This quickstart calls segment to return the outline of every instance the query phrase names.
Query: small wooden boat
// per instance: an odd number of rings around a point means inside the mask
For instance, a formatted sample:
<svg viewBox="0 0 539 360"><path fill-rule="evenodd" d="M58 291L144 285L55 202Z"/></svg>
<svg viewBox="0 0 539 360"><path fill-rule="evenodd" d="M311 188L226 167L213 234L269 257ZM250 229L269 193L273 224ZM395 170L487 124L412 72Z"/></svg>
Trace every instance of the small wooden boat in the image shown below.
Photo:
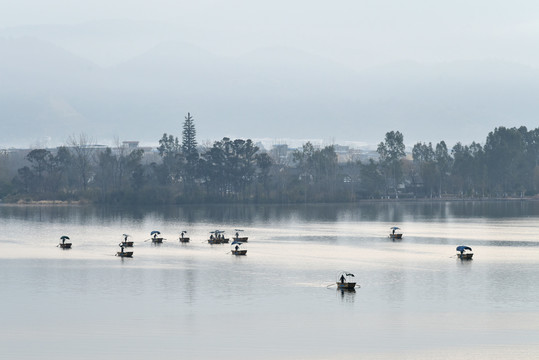
<svg viewBox="0 0 539 360"><path fill-rule="evenodd" d="M57 246L63 249L71 249L72 245L72 243L65 242L66 240L70 240L70 238L69 237L64 235L60 239L61 241Z"/></svg>
<svg viewBox="0 0 539 360"><path fill-rule="evenodd" d="M240 250L231 250L232 255L246 255L247 251L248 250L242 249Z"/></svg>
<svg viewBox="0 0 539 360"><path fill-rule="evenodd" d="M239 232L243 232L245 230L239 229L235 229L236 233L234 238L232 239L236 242L243 243L248 242L248 237L241 237L239 236Z"/></svg>
<svg viewBox="0 0 539 360"><path fill-rule="evenodd" d="M338 289L341 290L354 290L356 286L356 282L351 279L355 277L355 275L349 272L343 271L339 273L338 279L336 283Z"/></svg>
<svg viewBox="0 0 539 360"><path fill-rule="evenodd" d="M116 256L121 257L131 257L129 258L133 257L133 252L124 252L120 251L118 252L117 252Z"/></svg>
<svg viewBox="0 0 539 360"><path fill-rule="evenodd" d="M124 245L121 245L124 243L120 243L119 245L121 249L120 251L116 253L116 256L121 257L132 257L133 255L133 251L128 252L124 251ZM126 238L124 239L127 239L127 235Z"/></svg>
<svg viewBox="0 0 539 360"><path fill-rule="evenodd" d="M473 256L472 248L467 246L459 246L456 248L457 254L457 258L461 259L462 260L472 260Z"/></svg>
<svg viewBox="0 0 539 360"><path fill-rule="evenodd" d="M191 240L190 239L189 237L184 237L184 234L188 232L184 231L182 231L181 234L180 238L179 236L179 241L182 243L187 243Z"/></svg>
<svg viewBox="0 0 539 360"><path fill-rule="evenodd" d="M157 236L161 234L160 231L157 231L155 230L150 233L151 238L149 239L155 244L160 244L163 242L164 238L163 237L159 237Z"/></svg>
<svg viewBox="0 0 539 360"><path fill-rule="evenodd" d="M402 233L396 233L395 231L400 229L400 228L395 226L390 228L392 231L389 235L390 238L395 239L402 239Z"/></svg>
<svg viewBox="0 0 539 360"><path fill-rule="evenodd" d="M223 232L224 234L224 231L216 230L211 232L209 233L211 233L208 243L213 244L219 244L228 243L229 241L229 239L224 237Z"/></svg>
<svg viewBox="0 0 539 360"><path fill-rule="evenodd" d="M119 245L119 246L128 247L132 247L134 246L134 242L132 241L128 241L128 237L131 236L127 234L123 234L124 238L124 242L123 240Z"/></svg>

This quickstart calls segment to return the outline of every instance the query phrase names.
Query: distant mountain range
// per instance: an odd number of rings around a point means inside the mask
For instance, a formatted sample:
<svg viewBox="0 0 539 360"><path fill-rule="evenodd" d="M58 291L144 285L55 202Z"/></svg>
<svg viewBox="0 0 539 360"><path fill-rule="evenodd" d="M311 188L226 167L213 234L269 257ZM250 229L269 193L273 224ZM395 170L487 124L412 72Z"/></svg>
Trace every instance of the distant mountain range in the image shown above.
<svg viewBox="0 0 539 360"><path fill-rule="evenodd" d="M382 141L387 131L400 130L407 144L444 140L451 146L456 142L484 141L487 134L497 126L538 126L539 102L539 71L517 64L491 61L424 64L405 62L381 66L358 72L332 61L297 50L285 48L265 48L233 58L221 57L187 43L164 42L129 60L113 66L103 67L50 42L27 36L13 36L0 31L0 120L3 128L0 134L0 148L18 143L23 147L45 138L54 143L62 143L68 136L83 132L98 140L114 139L156 142L165 132L180 136L184 117L188 111L194 115L199 141L227 136L247 138L291 138L359 141L372 144Z"/></svg>

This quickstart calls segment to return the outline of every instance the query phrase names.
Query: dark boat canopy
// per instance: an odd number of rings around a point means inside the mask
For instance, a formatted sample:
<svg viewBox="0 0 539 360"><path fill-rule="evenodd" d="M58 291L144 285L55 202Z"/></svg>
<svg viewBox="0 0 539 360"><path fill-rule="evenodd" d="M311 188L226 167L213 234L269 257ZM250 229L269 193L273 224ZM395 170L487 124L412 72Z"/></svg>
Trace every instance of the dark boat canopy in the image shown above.
<svg viewBox="0 0 539 360"><path fill-rule="evenodd" d="M153 231L149 234L153 235L156 234L160 234L160 232L158 231Z"/></svg>
<svg viewBox="0 0 539 360"><path fill-rule="evenodd" d="M455 249L458 251L463 251L467 250L472 251L472 248L467 246L459 246Z"/></svg>
<svg viewBox="0 0 539 360"><path fill-rule="evenodd" d="M69 240L70 238L69 237L64 235L63 237L62 235L60 239L65 240Z"/></svg>

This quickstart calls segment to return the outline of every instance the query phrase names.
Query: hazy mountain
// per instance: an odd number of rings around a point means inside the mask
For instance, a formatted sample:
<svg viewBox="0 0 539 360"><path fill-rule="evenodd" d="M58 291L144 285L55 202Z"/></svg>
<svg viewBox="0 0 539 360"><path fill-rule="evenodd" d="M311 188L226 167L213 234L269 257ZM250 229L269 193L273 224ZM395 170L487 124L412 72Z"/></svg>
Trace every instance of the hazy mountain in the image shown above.
<svg viewBox="0 0 539 360"><path fill-rule="evenodd" d="M31 25L4 28L0 28L0 37L13 38L28 37L55 44L79 56L90 60L97 64L104 66L111 66L128 60L142 53L164 41L174 39L183 33L178 30L178 24L173 28L161 23L145 21L121 20L115 19L89 22L77 24L53 24Z"/></svg>
<svg viewBox="0 0 539 360"><path fill-rule="evenodd" d="M51 43L27 37L0 38L0 53L9 55L0 57L0 117L3 130L0 134L0 146L17 142L22 146L50 137L53 143L62 143L70 135L84 132L98 140L109 140L116 136L120 138L156 142L164 132L180 135L184 115L189 111L194 115L199 139L216 139L225 136L260 138L307 138L363 141L374 145L383 140L385 132L396 129L404 133L406 143L447 141L451 146L454 142L484 141L486 134L497 126L537 126L536 115L539 110L539 71L515 64L496 62L456 62L435 64L399 63L377 67L358 73L338 63L300 51L286 48L265 48L233 58L224 58L186 43L168 42L157 45L133 58L115 66L104 68Z"/></svg>

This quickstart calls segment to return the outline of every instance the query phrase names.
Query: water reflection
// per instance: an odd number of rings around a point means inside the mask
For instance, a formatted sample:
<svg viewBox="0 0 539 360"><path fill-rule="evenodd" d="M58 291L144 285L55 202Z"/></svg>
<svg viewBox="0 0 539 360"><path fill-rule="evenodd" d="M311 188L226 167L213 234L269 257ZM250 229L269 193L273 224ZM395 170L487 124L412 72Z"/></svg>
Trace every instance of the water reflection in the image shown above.
<svg viewBox="0 0 539 360"><path fill-rule="evenodd" d="M106 224L113 223L127 219L131 222L139 222L145 219L152 219L156 222L176 220L186 224L199 222L251 224L255 222L269 222L274 223L294 221L317 222L333 222L338 220L355 221L380 221L398 223L411 220L435 220L448 221L454 218L501 218L531 216L539 216L539 202L529 201L437 201L427 202L361 202L357 204L262 205L203 205L159 206L100 207L94 206L18 206L4 205L0 206L0 219L21 219L42 222L52 221L59 222L75 221L80 224L84 224L88 218L97 218Z"/></svg>
<svg viewBox="0 0 539 360"><path fill-rule="evenodd" d="M356 289L338 289L337 292L340 293L340 297L343 302L350 303L354 303L355 301Z"/></svg>

